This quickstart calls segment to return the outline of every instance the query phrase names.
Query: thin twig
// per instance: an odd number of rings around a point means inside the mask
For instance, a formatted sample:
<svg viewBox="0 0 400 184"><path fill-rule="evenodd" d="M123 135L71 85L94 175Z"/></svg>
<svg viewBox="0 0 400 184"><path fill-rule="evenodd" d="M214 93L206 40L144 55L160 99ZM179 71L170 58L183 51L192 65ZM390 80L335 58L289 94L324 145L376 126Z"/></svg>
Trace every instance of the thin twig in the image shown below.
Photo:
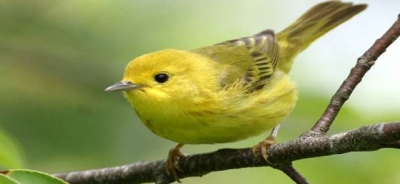
<svg viewBox="0 0 400 184"><path fill-rule="evenodd" d="M294 168L292 164L287 164L289 165L286 165L280 168L276 168L278 169L285 173L288 176L295 182L297 183L295 184L308 184L308 183L304 177Z"/></svg>
<svg viewBox="0 0 400 184"><path fill-rule="evenodd" d="M320 133L325 134L329 129L340 110L343 105L348 99L355 88L361 81L366 72L374 65L377 58L385 51L387 47L397 39L400 35L400 14L397 20L381 38L377 40L358 60L356 65L351 71L347 78L333 96L330 103L321 117L313 127L312 127L311 131L315 133Z"/></svg>

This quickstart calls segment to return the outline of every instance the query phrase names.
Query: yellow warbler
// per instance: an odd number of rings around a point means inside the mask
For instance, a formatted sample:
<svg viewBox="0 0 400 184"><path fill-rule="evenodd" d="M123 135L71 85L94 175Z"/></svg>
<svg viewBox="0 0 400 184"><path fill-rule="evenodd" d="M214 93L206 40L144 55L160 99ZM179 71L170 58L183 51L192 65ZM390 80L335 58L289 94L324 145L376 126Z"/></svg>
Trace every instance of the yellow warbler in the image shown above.
<svg viewBox="0 0 400 184"><path fill-rule="evenodd" d="M295 56L302 51L318 38L366 8L364 4L357 5L335 1L329 1L314 6L291 25L276 35L272 30L266 30L252 36L227 41L214 45L187 51L168 49L140 56L129 62L126 68L122 81L107 88L106 91L123 91L126 97L146 127L156 134L179 144L171 151L167 161L167 171L173 174L177 180L176 169L180 169L177 161L182 155L179 150L184 144L203 144L222 143L236 141L261 134L282 122L295 106L298 96L296 86L290 79L287 74L290 70ZM266 149L271 142L266 141L254 147L256 153L260 148L267 160Z"/></svg>

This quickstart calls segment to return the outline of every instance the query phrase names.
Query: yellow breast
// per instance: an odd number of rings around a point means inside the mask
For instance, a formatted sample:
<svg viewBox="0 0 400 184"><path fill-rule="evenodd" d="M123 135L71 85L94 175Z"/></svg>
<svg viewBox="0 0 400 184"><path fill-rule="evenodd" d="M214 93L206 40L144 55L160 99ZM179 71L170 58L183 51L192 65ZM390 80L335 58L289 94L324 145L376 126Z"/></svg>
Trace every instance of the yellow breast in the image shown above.
<svg viewBox="0 0 400 184"><path fill-rule="evenodd" d="M148 98L146 92L125 93L141 120L152 132L160 136L173 141L186 144L205 144L231 142L244 139L258 135L272 128L283 120L292 110L297 100L297 93L296 86L284 72L277 71L274 75L270 83L260 90L250 94L244 94L239 85L220 90L216 93L211 95L200 96L196 99L189 99L185 102L175 101L171 99L167 101L155 101Z"/></svg>

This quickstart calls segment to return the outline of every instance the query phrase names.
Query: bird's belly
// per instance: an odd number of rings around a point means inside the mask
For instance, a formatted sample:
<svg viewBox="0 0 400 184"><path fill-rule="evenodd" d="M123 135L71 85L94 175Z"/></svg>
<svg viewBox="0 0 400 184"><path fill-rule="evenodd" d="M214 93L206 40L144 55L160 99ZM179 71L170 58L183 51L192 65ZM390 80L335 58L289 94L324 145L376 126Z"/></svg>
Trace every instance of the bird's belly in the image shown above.
<svg viewBox="0 0 400 184"><path fill-rule="evenodd" d="M192 116L188 117L182 116L177 119L170 119L166 121L165 119L159 120L155 119L142 121L152 132L162 137L178 143L191 144L203 144L222 143L238 141L254 136L256 136L271 129L279 123L282 122L285 117L280 115L276 116L275 115L266 117L254 117L250 118L245 114L239 114L237 115L221 116L195 117Z"/></svg>
<svg viewBox="0 0 400 184"><path fill-rule="evenodd" d="M257 119L243 119L235 117L223 118L225 119L204 121L202 120L186 121L184 126L177 126L165 125L165 122L156 122L149 124L144 122L145 125L154 133L160 136L175 142L187 144L204 144L221 143L238 141L244 139L254 136L258 135L272 128L279 123L281 119L273 121L263 121L261 118Z"/></svg>

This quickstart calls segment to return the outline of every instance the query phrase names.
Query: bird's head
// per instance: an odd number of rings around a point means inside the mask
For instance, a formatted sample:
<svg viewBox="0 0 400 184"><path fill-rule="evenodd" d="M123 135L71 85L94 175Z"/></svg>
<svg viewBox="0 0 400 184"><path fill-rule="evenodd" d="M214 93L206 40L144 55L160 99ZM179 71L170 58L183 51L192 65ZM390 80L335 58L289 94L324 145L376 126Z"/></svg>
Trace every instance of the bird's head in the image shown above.
<svg viewBox="0 0 400 184"><path fill-rule="evenodd" d="M135 104L135 101L148 102L154 102L153 104L172 101L176 102L183 101L194 100L205 95L211 91L215 90L217 85L215 68L213 68L214 62L202 56L186 51L168 49L140 56L129 62L125 70L124 76L121 82L110 86L105 91L123 91L130 102Z"/></svg>

